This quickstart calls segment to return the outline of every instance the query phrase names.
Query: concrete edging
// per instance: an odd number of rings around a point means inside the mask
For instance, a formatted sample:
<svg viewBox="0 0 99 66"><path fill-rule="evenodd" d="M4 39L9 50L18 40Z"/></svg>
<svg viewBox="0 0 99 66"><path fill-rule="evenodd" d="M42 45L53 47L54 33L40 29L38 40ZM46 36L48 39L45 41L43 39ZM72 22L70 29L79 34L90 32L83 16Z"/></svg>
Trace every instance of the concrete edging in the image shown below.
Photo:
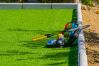
<svg viewBox="0 0 99 66"><path fill-rule="evenodd" d="M85 44L85 39L84 34L82 29L81 31L78 38L78 66L88 66L87 58ZM77 12L78 22L79 26L82 26L82 15L81 8L81 4L79 3L77 7L78 14Z"/></svg>
<svg viewBox="0 0 99 66"><path fill-rule="evenodd" d="M20 3L0 3L0 9L21 9L22 8L22 4Z"/></svg>
<svg viewBox="0 0 99 66"><path fill-rule="evenodd" d="M58 9L62 8L60 9L65 8L76 9L77 7L77 3L73 4L74 3L0 3L0 9L50 9L51 8Z"/></svg>

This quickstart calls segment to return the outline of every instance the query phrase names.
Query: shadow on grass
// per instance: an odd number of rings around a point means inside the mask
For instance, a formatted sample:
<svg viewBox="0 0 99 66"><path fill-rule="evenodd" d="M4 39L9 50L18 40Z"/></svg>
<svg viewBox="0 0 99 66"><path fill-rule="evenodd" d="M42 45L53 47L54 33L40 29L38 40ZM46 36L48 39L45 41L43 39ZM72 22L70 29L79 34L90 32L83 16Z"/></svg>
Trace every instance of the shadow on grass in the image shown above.
<svg viewBox="0 0 99 66"><path fill-rule="evenodd" d="M21 44L22 42L21 46L33 49L34 48L38 48L46 46L47 42L43 40L44 41L41 40L39 41L34 41L36 42L30 41L20 41Z"/></svg>
<svg viewBox="0 0 99 66"><path fill-rule="evenodd" d="M69 56L69 52L56 52L52 54L47 54L42 57L41 58L41 59L45 59L56 60L61 60L68 57Z"/></svg>
<svg viewBox="0 0 99 66"><path fill-rule="evenodd" d="M0 53L0 56L9 56L20 55L24 55L31 54L35 54L32 52L26 52L15 50L9 50L3 53Z"/></svg>
<svg viewBox="0 0 99 66"><path fill-rule="evenodd" d="M67 62L68 66L77 66L77 59L78 59L77 55L78 57L77 52L77 44L71 47L67 46L69 47L62 48L65 50L65 48L70 48L70 50L68 51L62 52L58 52L46 54L42 57L35 58L35 59L41 59L46 60L46 59L54 61L65 60L61 62L55 62L47 64L44 65L49 66L56 66L65 65ZM34 47L34 49L37 48L41 48L39 47L45 48L46 44L45 46L46 42L47 41L41 41L43 42L39 41L37 42L27 41L19 41L24 44L20 46L22 46L33 49ZM30 58L26 59L17 59L17 61L26 60L33 60L34 58ZM61 49L60 47L58 50ZM54 50L53 47L52 49ZM48 49L47 47L46 49ZM68 63L67 61L68 59Z"/></svg>
<svg viewBox="0 0 99 66"><path fill-rule="evenodd" d="M30 61L34 59L38 59L39 58L29 57L27 58L20 58L15 60L17 61L21 61L26 60L30 60Z"/></svg>
<svg viewBox="0 0 99 66"><path fill-rule="evenodd" d="M68 66L77 66L78 65L77 60L78 62L78 53L77 44L76 42L76 46L69 47L69 45L67 46L71 49L70 50L69 52L57 52L53 54L49 54L44 56L43 58L42 56L42 59L46 59L47 58L51 60L61 60L65 59L65 61L64 62L60 62L56 63L46 64L49 66L61 66L62 63L62 65L63 66L63 64L66 64L66 60L69 60L68 61ZM73 10L72 21L77 20L77 10L75 9ZM67 59L67 58L68 58L69 59Z"/></svg>
<svg viewBox="0 0 99 66"><path fill-rule="evenodd" d="M51 31L41 30L31 30L18 28L14 29L9 28L8 31L12 31L25 32L32 32L40 34L47 34L45 33L50 34L48 33L52 34L56 34L62 32L62 30L55 30Z"/></svg>
<svg viewBox="0 0 99 66"><path fill-rule="evenodd" d="M59 66L67 64L69 66L77 66L77 59L78 61L77 57L78 59L77 50L77 46L72 46L74 47L67 47L70 48L70 51L60 52L56 52L52 54L47 54L40 58L42 59L46 59L54 61L59 61L59 60L64 62L58 62L46 64L46 66Z"/></svg>
<svg viewBox="0 0 99 66"><path fill-rule="evenodd" d="M9 57L13 56L18 57L15 59L14 57L15 61L17 61L30 60L36 59L34 58L36 57L31 57L25 58L27 57L23 55L27 55L30 56L35 54L37 54L31 51L29 53L28 51L24 51L12 50L8 50L8 51L1 53L0 54L1 58L3 56L11 56ZM20 54L22 58L17 58L20 57Z"/></svg>
<svg viewBox="0 0 99 66"><path fill-rule="evenodd" d="M78 60L78 49L77 48L79 47L75 46L74 47L70 47L69 60L69 66L78 66L78 62L77 64Z"/></svg>
<svg viewBox="0 0 99 66"><path fill-rule="evenodd" d="M67 62L56 62L58 63L54 63L46 65L47 66L59 66L65 64Z"/></svg>
<svg viewBox="0 0 99 66"><path fill-rule="evenodd" d="M68 66L77 66L77 58L78 60L77 55L78 57L77 52L77 44L75 44L75 45L71 47L69 46L65 48L70 48L69 52L65 51L66 52L56 52L52 54L47 54L42 57L38 57L37 59L44 59L42 60L46 59L44 60L49 59L55 61L63 60L65 61L59 62L55 62L47 64L44 65L49 66L56 66L65 65L67 62ZM43 40L35 42L29 41L19 41L23 44L21 46L33 49L39 48L42 47L40 48L45 48L46 44L46 41L45 40L41 41ZM17 61L26 60L33 60L34 58L30 58L32 59L29 58L27 59L17 59ZM60 49L61 48L57 49L60 50ZM64 48L63 48L64 50L66 49ZM48 49L47 47L46 49ZM68 63L67 61L68 59ZM53 48L52 47L52 49L53 49ZM37 58L35 58L35 59L36 59Z"/></svg>
<svg viewBox="0 0 99 66"><path fill-rule="evenodd" d="M62 63L62 65L67 63L66 62L68 63L69 66L77 66L77 49L76 51L77 47L78 46L74 47L70 47L70 51L68 52L56 52L52 54L47 54L40 58L37 59L48 59L58 61L56 60L61 60L66 59L62 62L58 62L46 64L46 66L60 66ZM41 41L43 40L35 42L29 41L21 41L19 42L23 44L21 46L33 49L33 48L37 48L41 47L44 48L45 47L47 42L46 41L46 40ZM36 30L32 30L18 29L7 29L10 31L19 31L32 32L44 34L45 33L53 33L58 32L60 31L55 31L49 32L51 31ZM23 53L25 52L20 52L16 51L18 52L7 52L7 55L20 55L33 54L31 53L27 53L29 52ZM31 59L31 60L35 58L27 58L29 59L17 59L16 61L26 60L30 60ZM69 62L66 61L68 60ZM67 58L68 56L68 59Z"/></svg>
<svg viewBox="0 0 99 66"><path fill-rule="evenodd" d="M21 31L30 32L35 31L40 32L38 31L42 32L40 31L45 32L42 30L30 30L18 28L14 29L9 28L8 31Z"/></svg>

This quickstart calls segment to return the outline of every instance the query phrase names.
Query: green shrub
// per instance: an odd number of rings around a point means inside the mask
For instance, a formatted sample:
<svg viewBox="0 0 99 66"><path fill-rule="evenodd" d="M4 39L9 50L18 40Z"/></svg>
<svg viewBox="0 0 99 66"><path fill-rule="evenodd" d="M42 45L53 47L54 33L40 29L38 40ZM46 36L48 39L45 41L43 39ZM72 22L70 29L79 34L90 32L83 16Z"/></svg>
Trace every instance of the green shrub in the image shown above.
<svg viewBox="0 0 99 66"><path fill-rule="evenodd" d="M82 2L83 4L93 6L94 1L92 0L82 0Z"/></svg>

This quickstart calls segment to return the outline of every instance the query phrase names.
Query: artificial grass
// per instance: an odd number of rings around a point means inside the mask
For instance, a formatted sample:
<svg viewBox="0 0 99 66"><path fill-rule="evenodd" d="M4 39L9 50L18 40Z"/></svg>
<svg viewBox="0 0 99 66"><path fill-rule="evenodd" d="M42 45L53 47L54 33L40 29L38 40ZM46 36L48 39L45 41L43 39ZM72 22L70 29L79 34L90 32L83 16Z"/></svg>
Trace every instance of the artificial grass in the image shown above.
<svg viewBox="0 0 99 66"><path fill-rule="evenodd" d="M0 10L0 61L0 66L77 66L77 49L76 45L75 47L57 48L46 48L47 40L54 39L56 38L54 37L52 37L48 39L45 39L35 42L32 41L32 38L38 35L46 34L51 33L55 33L64 29L64 25L72 20L72 15L73 10L71 9L49 9L41 10L37 9L39 10Z"/></svg>

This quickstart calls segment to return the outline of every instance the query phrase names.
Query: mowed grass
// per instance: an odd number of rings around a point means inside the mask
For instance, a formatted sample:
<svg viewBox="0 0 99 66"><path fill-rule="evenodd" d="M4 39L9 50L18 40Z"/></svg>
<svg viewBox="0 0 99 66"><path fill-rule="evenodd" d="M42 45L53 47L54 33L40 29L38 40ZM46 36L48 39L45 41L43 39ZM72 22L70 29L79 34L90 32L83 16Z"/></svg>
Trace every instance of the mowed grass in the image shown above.
<svg viewBox="0 0 99 66"><path fill-rule="evenodd" d="M34 42L32 40L33 37L44 34L53 33L51 34L58 32L56 31L60 31L64 29L64 25L72 20L72 14L73 10L71 9L47 9L45 10L0 10L0 66L77 66L77 49L76 45L75 47L57 48L46 48L47 41L51 39L55 39L55 37L52 37L48 39L44 39Z"/></svg>

